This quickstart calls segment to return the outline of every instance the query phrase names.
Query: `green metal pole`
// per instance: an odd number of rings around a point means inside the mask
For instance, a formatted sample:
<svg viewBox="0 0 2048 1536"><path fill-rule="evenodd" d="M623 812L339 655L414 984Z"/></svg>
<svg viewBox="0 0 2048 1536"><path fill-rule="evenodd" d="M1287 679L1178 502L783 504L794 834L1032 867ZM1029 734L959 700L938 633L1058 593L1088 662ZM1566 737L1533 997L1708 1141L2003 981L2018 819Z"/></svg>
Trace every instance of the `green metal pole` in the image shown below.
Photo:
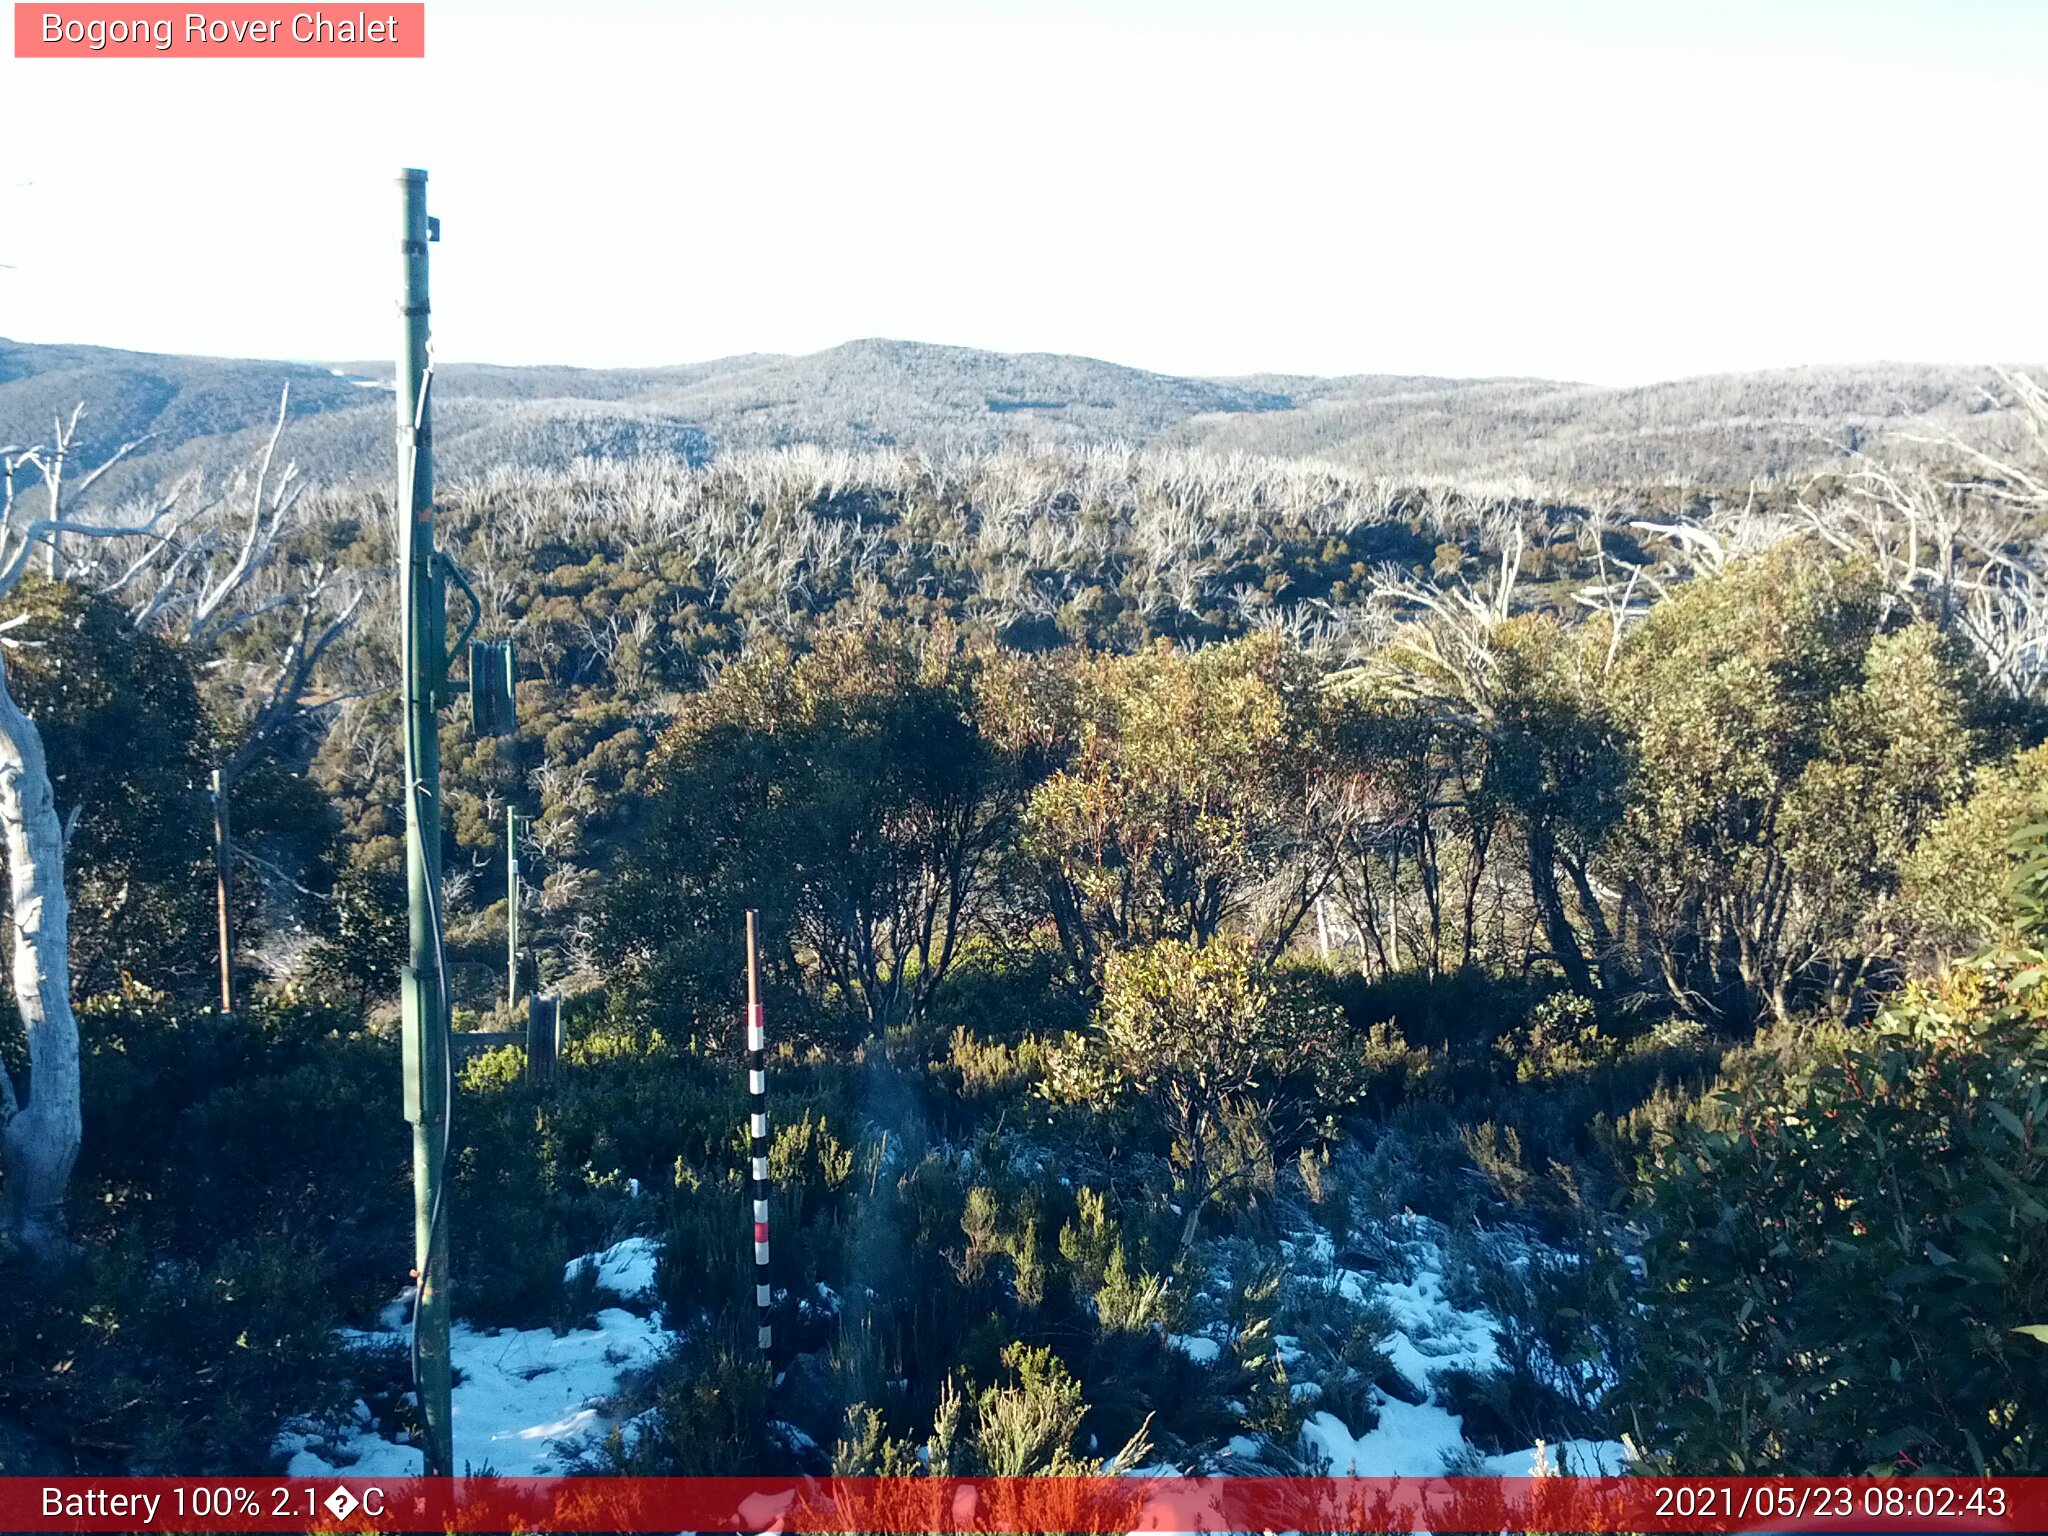
<svg viewBox="0 0 2048 1536"><path fill-rule="evenodd" d="M508 979L507 1008L516 1008L519 994L519 936L520 866L519 844L522 818L509 806L506 815L506 829L508 861L507 914L508 953Z"/></svg>
<svg viewBox="0 0 2048 1536"><path fill-rule="evenodd" d="M446 692L444 588L434 538L433 467L428 375L428 222L424 170L408 169L398 178L402 194L403 334L396 372L400 588L403 601L401 648L406 771L406 835L411 943L403 977L403 1033L406 1115L414 1130L415 1266L418 1287L413 1345L415 1377L424 1429L425 1474L453 1475L451 1383L447 1281L447 1216L443 1179L448 1127L450 1027L442 940L438 712Z"/></svg>

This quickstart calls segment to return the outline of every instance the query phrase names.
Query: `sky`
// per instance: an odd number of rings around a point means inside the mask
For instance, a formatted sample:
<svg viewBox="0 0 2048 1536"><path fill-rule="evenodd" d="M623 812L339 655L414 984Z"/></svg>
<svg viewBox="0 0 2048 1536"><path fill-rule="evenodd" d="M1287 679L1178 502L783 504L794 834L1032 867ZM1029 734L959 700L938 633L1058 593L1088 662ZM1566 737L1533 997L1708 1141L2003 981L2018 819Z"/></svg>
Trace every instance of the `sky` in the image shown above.
<svg viewBox="0 0 2048 1536"><path fill-rule="evenodd" d="M2048 228L2039 154L2048 91L2048 4L2022 0L894 0L428 0L425 60L22 60L0 55L0 336L180 352L335 360L385 357L396 347L396 170L424 166L445 239L434 251L436 350L442 359L619 367L815 349L866 336L1094 356L1173 373L1532 375L1622 384L1736 369L1869 360L2036 363L2048 359L2048 312L2039 275Z"/></svg>

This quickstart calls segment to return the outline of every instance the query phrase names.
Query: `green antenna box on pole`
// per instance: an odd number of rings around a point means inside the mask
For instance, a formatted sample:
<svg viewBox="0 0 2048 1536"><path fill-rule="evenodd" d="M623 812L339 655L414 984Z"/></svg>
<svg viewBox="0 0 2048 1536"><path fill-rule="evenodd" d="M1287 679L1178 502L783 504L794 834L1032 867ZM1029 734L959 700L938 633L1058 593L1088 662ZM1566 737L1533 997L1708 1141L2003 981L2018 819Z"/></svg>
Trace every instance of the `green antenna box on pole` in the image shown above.
<svg viewBox="0 0 2048 1536"><path fill-rule="evenodd" d="M510 736L516 731L516 661L510 642L473 642L469 645L469 679L472 731L477 738Z"/></svg>

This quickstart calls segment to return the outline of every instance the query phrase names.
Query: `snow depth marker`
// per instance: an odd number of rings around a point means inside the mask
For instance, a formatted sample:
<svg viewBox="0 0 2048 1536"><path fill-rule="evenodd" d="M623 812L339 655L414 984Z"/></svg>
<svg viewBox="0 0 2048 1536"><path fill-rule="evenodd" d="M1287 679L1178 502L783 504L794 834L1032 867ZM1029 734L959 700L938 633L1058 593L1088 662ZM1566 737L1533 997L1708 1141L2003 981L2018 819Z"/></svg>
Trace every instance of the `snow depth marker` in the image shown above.
<svg viewBox="0 0 2048 1536"><path fill-rule="evenodd" d="M759 998L756 938L756 910L746 911L747 1038L746 1043L749 1074L752 1204L759 1351L767 1357L772 1351L770 1252L768 1117L766 1103L764 1010Z"/></svg>

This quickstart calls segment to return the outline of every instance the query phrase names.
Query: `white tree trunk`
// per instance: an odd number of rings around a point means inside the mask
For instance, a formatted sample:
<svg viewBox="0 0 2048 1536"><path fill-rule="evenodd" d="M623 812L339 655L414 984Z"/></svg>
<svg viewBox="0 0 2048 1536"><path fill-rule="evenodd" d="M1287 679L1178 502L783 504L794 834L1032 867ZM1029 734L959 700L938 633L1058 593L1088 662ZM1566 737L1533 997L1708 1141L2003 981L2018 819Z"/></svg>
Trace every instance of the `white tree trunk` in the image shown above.
<svg viewBox="0 0 2048 1536"><path fill-rule="evenodd" d="M0 842L4 842L13 930L11 983L28 1045L29 1071L25 1090L20 1096L0 1068L0 1113L6 1120L0 1137L0 1219L7 1237L46 1258L65 1247L64 1199L81 1140L78 1031L71 1005L68 960L68 904L64 883L64 840L40 732L13 700L0 667Z"/></svg>

